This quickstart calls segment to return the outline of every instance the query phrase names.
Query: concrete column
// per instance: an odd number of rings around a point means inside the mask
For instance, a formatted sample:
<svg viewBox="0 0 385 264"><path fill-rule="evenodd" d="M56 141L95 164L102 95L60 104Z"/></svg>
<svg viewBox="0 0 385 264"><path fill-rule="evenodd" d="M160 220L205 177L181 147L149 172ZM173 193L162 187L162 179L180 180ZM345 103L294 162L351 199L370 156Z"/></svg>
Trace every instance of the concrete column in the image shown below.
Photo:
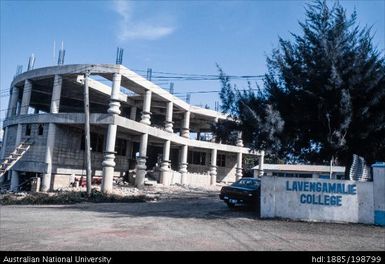
<svg viewBox="0 0 385 264"><path fill-rule="evenodd" d="M190 117L190 111L186 111L184 116L183 125L181 132L181 136L187 138L189 138L189 133Z"/></svg>
<svg viewBox="0 0 385 264"><path fill-rule="evenodd" d="M237 180L241 179L243 174L242 171L242 152L238 152L240 153L237 153L237 159L236 176L236 180Z"/></svg>
<svg viewBox="0 0 385 264"><path fill-rule="evenodd" d="M32 90L32 84L29 80L25 80L24 88L23 93L22 102L21 104L20 115L24 115L28 114L28 110L30 103L31 96Z"/></svg>
<svg viewBox="0 0 385 264"><path fill-rule="evenodd" d="M171 144L170 140L168 140L164 142L163 155L163 161L169 162L170 158L170 144L171 146L170 142ZM162 164L163 166L163 163Z"/></svg>
<svg viewBox="0 0 385 264"><path fill-rule="evenodd" d="M52 160L54 148L55 139L56 131L56 124L52 123L49 123L48 128L47 137L47 141L45 151L45 162L47 165L47 171L43 174L41 182L40 189L42 192L46 192L50 190L51 188L52 168Z"/></svg>
<svg viewBox="0 0 385 264"><path fill-rule="evenodd" d="M118 115L121 113L120 108L120 102L119 98L120 92L121 79L121 75L117 73L114 73L113 78L111 94L109 106L108 113L112 114L116 114Z"/></svg>
<svg viewBox="0 0 385 264"><path fill-rule="evenodd" d="M238 152L240 153L237 153L237 159L236 176L236 180L240 180L238 179L242 178L243 173L242 172L242 152ZM243 147L242 132L240 131L238 131L237 137L236 146L241 147Z"/></svg>
<svg viewBox="0 0 385 264"><path fill-rule="evenodd" d="M374 208L374 224L385 226L385 171L385 162L381 162L383 163L376 163L372 165L373 173L373 188Z"/></svg>
<svg viewBox="0 0 385 264"><path fill-rule="evenodd" d="M165 126L165 131L167 131L171 133L173 133L173 102L168 102L167 105L166 115Z"/></svg>
<svg viewBox="0 0 385 264"><path fill-rule="evenodd" d="M140 122L144 124L151 125L151 111L150 113L151 106L151 96L152 94L150 90L146 90L144 97L143 105L143 109L142 113L141 120Z"/></svg>
<svg viewBox="0 0 385 264"><path fill-rule="evenodd" d="M12 170L11 175L11 183L10 190L14 192L17 192L19 189L19 172L18 172L14 170Z"/></svg>
<svg viewBox="0 0 385 264"><path fill-rule="evenodd" d="M136 106L132 106L130 112L130 119L135 121L136 120L137 108Z"/></svg>
<svg viewBox="0 0 385 264"><path fill-rule="evenodd" d="M141 140L139 150L139 156L137 160L136 171L135 186L138 188L142 188L144 185L145 178L146 172L147 167L146 166L147 155L148 135L149 134L145 133L141 135Z"/></svg>
<svg viewBox="0 0 385 264"><path fill-rule="evenodd" d="M166 186L169 186L171 183L170 163L170 142L171 144L170 140L168 140L164 142L163 155L163 160L161 164L161 168L160 183Z"/></svg>
<svg viewBox="0 0 385 264"><path fill-rule="evenodd" d="M18 190L19 180L19 174L17 171L13 170L11 170L11 183L10 190L12 191L16 191ZM15 143L15 148L14 146L15 150L17 146L21 143L22 131L22 124L19 123L17 129Z"/></svg>
<svg viewBox="0 0 385 264"><path fill-rule="evenodd" d="M263 176L264 164L264 153L265 155L264 151L262 151L260 152L259 161L259 165L258 174L259 172L258 176L260 177Z"/></svg>
<svg viewBox="0 0 385 264"><path fill-rule="evenodd" d="M52 90L51 105L50 112L53 113L59 113L60 101L62 86L62 77L59 75L55 75L54 77L53 92Z"/></svg>
<svg viewBox="0 0 385 264"><path fill-rule="evenodd" d="M211 158L210 175L210 185L214 185L216 184L217 174L217 149L212 149L211 154Z"/></svg>
<svg viewBox="0 0 385 264"><path fill-rule="evenodd" d="M54 148L56 132L56 124L52 123L49 123L48 128L47 135L47 139L45 153L45 162L47 165L47 171L43 174L41 182L40 189L43 192L49 191L51 189L52 169L52 160ZM59 75L55 75L54 80L52 93L51 100L50 113L59 113L61 93L62 87L62 77Z"/></svg>
<svg viewBox="0 0 385 264"><path fill-rule="evenodd" d="M147 157L147 152L148 138L148 134L146 133L141 135L141 140L139 150L139 155L142 157Z"/></svg>
<svg viewBox="0 0 385 264"><path fill-rule="evenodd" d="M5 117L9 117L13 114L11 114L12 112L12 108L13 108L11 104L14 91L12 90L14 90L14 86L11 86L10 90L9 91L9 98L7 107L7 111Z"/></svg>
<svg viewBox="0 0 385 264"><path fill-rule="evenodd" d="M20 89L18 87L14 86L11 89L11 90L8 107L7 116L8 118L16 115L17 105L18 100L19 96Z"/></svg>
<svg viewBox="0 0 385 264"><path fill-rule="evenodd" d="M3 144L0 154L0 161L4 159L5 154L5 150L7 143L8 131L8 127L5 127L4 129L3 140ZM0 183L3 183L5 179L5 175L4 175L0 177Z"/></svg>
<svg viewBox="0 0 385 264"><path fill-rule="evenodd" d="M101 188L103 193L111 193L112 191L113 183L114 169L115 165L116 165L114 161L115 157L115 146L117 129L117 125L109 125L107 134L105 151L104 154L104 159L102 163L103 169L103 175L102 184Z"/></svg>
<svg viewBox="0 0 385 264"><path fill-rule="evenodd" d="M243 143L242 136L242 132L240 131L238 131L237 136L236 146L242 147L244 146Z"/></svg>
<svg viewBox="0 0 385 264"><path fill-rule="evenodd" d="M5 127L4 130L3 136L3 140L2 144L3 142L2 148L0 154L0 160L3 160L5 155L5 151L7 143L8 131L8 127Z"/></svg>
<svg viewBox="0 0 385 264"><path fill-rule="evenodd" d="M114 161L115 157L115 145L116 141L117 125L113 124L109 124L108 127L104 156L104 159L102 163L103 169L103 173L102 184L101 189L103 193L112 193L113 184L114 170L115 165L116 165ZM119 100L121 80L121 75L117 73L114 73L113 78L109 107L107 112L113 115L118 115L121 113L120 108L120 100Z"/></svg>
<svg viewBox="0 0 385 264"><path fill-rule="evenodd" d="M181 149L181 159L179 172L181 173L181 184L187 184L187 168L188 162L187 164L188 147L187 145L183 145Z"/></svg>

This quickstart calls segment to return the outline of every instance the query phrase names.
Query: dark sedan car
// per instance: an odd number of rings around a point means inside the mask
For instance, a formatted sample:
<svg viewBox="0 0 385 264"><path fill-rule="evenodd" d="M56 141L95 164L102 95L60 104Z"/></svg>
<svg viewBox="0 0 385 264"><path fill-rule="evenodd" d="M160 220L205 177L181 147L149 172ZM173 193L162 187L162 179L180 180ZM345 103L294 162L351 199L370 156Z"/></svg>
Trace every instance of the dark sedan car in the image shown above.
<svg viewBox="0 0 385 264"><path fill-rule="evenodd" d="M255 208L259 207L260 197L260 185L261 187L260 179L250 178L242 178L231 185L222 187L219 197L227 204L229 208L233 208L236 205L246 205Z"/></svg>

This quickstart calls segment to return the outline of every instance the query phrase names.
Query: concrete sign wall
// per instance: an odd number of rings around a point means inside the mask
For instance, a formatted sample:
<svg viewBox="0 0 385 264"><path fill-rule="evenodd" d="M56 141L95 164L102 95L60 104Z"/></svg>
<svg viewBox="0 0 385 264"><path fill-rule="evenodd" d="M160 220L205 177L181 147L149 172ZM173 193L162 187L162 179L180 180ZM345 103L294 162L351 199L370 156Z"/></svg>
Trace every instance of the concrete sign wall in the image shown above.
<svg viewBox="0 0 385 264"><path fill-rule="evenodd" d="M266 176L262 177L261 192L261 217L267 218L278 217L302 220L365 223L372 224L374 221L373 182L362 182L337 180L294 178L287 178Z"/></svg>
<svg viewBox="0 0 385 264"><path fill-rule="evenodd" d="M385 163L383 162L381 163L377 163L372 165L373 171L374 193L374 212L375 224L385 226Z"/></svg>

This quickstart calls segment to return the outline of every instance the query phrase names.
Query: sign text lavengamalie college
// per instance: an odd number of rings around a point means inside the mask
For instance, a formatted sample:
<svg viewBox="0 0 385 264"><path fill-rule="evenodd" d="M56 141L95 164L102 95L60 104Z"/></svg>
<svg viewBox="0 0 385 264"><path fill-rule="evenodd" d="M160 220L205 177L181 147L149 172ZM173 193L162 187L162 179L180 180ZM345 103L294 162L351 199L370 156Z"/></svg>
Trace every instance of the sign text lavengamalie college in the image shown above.
<svg viewBox="0 0 385 264"><path fill-rule="evenodd" d="M356 184L335 183L325 182L324 183L320 182L298 181L291 181L287 180L286 183L286 191L301 192L312 192L318 194L311 194L301 193L299 200L301 204L308 204L330 206L342 206L342 195L356 195Z"/></svg>

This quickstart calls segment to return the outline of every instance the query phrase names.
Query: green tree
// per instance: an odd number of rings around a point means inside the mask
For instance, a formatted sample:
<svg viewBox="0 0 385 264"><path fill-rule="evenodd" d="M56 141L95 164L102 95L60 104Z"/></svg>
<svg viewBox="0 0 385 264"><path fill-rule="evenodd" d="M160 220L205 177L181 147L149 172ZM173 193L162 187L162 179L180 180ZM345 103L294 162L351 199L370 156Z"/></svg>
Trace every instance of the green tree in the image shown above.
<svg viewBox="0 0 385 264"><path fill-rule="evenodd" d="M218 65L222 87L220 94L222 111L229 114L233 121L223 121L214 125L213 130L216 135L216 140L228 143L235 143L237 136L234 132L238 131L242 131L244 142L253 149L264 149L270 157L278 157L275 153L279 152L282 148L279 135L282 131L284 123L279 112L275 110L271 103L269 102L266 94L258 87L253 89L251 83L248 83L248 89L240 91L236 86L231 84L230 79Z"/></svg>
<svg viewBox="0 0 385 264"><path fill-rule="evenodd" d="M344 8L338 2L329 8L325 1L316 1L306 6L306 20L300 23L302 35L292 34L293 40L279 39L279 46L267 60L268 72L265 76L263 92L254 93L253 90L243 94L235 88L221 71L222 90L221 95L223 111L235 116L243 124L239 127L253 129L251 138L246 138L253 148L262 148L271 143L269 139L276 140L279 144L269 149L276 158L314 163L326 163L332 158L337 159L340 164L349 165L353 153L362 156L369 162L385 159L385 67L384 56L372 44L371 27L358 28L356 11L348 17ZM274 136L269 138L267 131L272 132ZM244 118L250 115L254 118ZM260 106L254 106L258 102Z"/></svg>

